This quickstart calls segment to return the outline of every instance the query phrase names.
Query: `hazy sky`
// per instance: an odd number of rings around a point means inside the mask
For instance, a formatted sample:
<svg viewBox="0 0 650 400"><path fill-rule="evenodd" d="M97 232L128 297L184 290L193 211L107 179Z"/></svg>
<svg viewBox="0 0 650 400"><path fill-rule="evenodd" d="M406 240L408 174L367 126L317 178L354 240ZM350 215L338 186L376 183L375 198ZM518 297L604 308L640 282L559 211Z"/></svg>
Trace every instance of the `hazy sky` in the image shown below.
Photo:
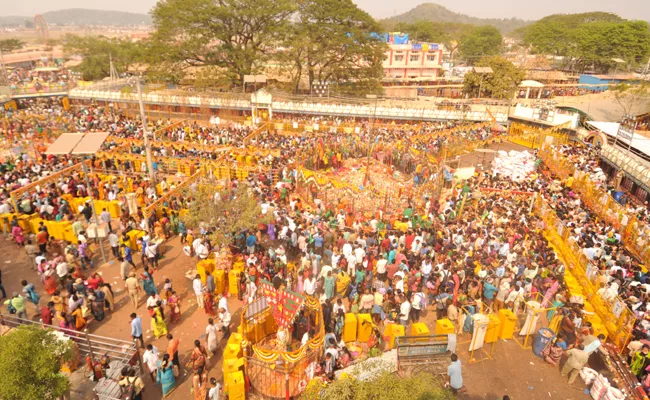
<svg viewBox="0 0 650 400"><path fill-rule="evenodd" d="M534 1L494 0L437 0L436 2L448 8L453 11L477 17L504 18L517 17L525 19L536 19L553 13L573 13L591 11L603 11L614 12L627 19L642 19L650 22L650 0L620 0L616 1L608 0L556 0ZM155 4L157 0L112 0L108 2L103 0L25 0L16 2L9 0L0 0L0 15L21 15L28 16L49 11L71 8L88 8L118 10L145 13ZM418 0L353 0L377 19L404 12L426 1Z"/></svg>

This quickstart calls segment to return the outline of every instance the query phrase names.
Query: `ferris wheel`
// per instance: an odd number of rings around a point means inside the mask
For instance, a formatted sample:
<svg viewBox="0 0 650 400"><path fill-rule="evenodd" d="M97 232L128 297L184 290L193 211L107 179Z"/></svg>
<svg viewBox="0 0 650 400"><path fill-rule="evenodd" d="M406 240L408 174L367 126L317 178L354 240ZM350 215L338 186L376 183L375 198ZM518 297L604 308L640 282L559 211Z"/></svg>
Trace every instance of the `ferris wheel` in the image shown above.
<svg viewBox="0 0 650 400"><path fill-rule="evenodd" d="M36 14L33 20L37 33L39 41L46 43L49 38L49 34L46 22L43 16L39 14Z"/></svg>

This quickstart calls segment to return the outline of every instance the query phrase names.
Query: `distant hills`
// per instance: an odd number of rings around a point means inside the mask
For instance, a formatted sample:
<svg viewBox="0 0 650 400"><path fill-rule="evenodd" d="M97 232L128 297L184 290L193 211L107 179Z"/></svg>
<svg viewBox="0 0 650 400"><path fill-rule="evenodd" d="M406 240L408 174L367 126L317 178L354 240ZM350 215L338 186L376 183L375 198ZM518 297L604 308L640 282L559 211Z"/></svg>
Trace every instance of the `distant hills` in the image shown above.
<svg viewBox="0 0 650 400"><path fill-rule="evenodd" d="M62 10L47 12L42 14L48 25L67 26L122 26L151 25L152 20L150 15L117 11L98 10L88 9L66 9ZM25 21L33 22L33 16L8 16L4 17L0 16L0 27L25 27Z"/></svg>
<svg viewBox="0 0 650 400"><path fill-rule="evenodd" d="M459 23L475 25L491 25L497 28L503 33L508 33L528 25L533 22L515 18L505 19L483 18L474 17L454 12L440 5L433 3L424 3L404 13L381 21L384 26L389 27L400 22L405 23L413 23L417 21L447 22L454 23Z"/></svg>

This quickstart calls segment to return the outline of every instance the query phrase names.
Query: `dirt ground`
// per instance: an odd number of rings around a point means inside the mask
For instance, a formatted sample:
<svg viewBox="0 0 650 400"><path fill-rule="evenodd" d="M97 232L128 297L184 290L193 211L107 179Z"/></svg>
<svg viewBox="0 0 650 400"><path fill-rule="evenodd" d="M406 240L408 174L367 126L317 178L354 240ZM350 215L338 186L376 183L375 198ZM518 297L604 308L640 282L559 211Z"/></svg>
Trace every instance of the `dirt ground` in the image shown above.
<svg viewBox="0 0 650 400"><path fill-rule="evenodd" d="M539 400L544 399L577 399L589 397L583 393L584 385L580 382L570 385L561 377L557 368L550 367L532 353L530 349L524 350L514 341L498 341L495 345L492 359L469 364L468 343L459 344L458 350L463 366L463 375L467 393L459 395L459 399L501 399L506 393L513 399ZM181 323L168 326L169 331L180 340L179 352L182 365L187 361L195 339L203 339L208 317L203 311L197 310L195 298L191 290L191 281L185 277L186 272L191 269L196 261L184 255L178 237L168 241L165 247L165 257L160 263L160 269L154 273L154 280L160 290L166 277L171 279L174 288L183 298ZM100 322L90 322L90 333L130 341L130 313L134 312L134 307L129 303L119 276L118 265L111 256L107 263L96 268L111 285L116 295L116 309L114 313L107 312L106 318ZM25 279L36 284L38 292L43 293L37 273L28 267L23 249L15 246L11 241L0 238L0 250L5 256L0 263L4 285L10 297L13 291L20 291L20 280ZM146 344L151 343L164 352L167 346L167 339L155 339L152 335L143 297L136 312L143 318ZM73 399L89 398L92 384L77 373L74 378ZM180 381L175 390L166 398L176 400L190 398L189 371ZM145 378L146 387L144 400L161 399L161 390L149 378ZM221 358L218 354L209 361L209 376L222 379ZM241 303L235 298L228 301L233 318L233 326L239 326ZM429 311L422 319L433 333L435 325L435 312ZM27 311L31 319L38 320L36 309L31 303ZM469 335L459 337L459 343L469 342ZM134 258L140 272L139 252ZM47 301L47 296L43 296L41 302Z"/></svg>

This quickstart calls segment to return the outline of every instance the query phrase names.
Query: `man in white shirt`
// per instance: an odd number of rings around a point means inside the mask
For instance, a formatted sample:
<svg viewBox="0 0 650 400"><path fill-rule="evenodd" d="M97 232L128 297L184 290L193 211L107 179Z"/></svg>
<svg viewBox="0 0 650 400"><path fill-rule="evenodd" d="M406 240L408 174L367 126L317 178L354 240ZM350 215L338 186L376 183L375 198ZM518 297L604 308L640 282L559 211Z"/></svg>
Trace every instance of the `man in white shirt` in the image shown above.
<svg viewBox="0 0 650 400"><path fill-rule="evenodd" d="M223 336L226 340L229 336L230 334L231 314L225 309L220 307L219 312L219 318L222 325L223 331Z"/></svg>
<svg viewBox="0 0 650 400"><path fill-rule="evenodd" d="M399 318L400 324L404 326L405 327L405 329L408 324L409 314L410 316L411 305L404 295L401 296L402 302L400 306L400 313Z"/></svg>
<svg viewBox="0 0 650 400"><path fill-rule="evenodd" d="M211 387L208 393L208 400L219 400L220 396L221 386L222 385L217 382L216 378L210 378Z"/></svg>
<svg viewBox="0 0 650 400"><path fill-rule="evenodd" d="M220 296L218 303L218 309L223 309L227 311L228 311L228 305L227 298L224 296Z"/></svg>
<svg viewBox="0 0 650 400"><path fill-rule="evenodd" d="M207 247L201 239L196 247L195 251L200 260L206 260L209 254Z"/></svg>
<svg viewBox="0 0 650 400"><path fill-rule="evenodd" d="M7 214L11 212L11 208L7 202L5 200L0 206L0 214Z"/></svg>
<svg viewBox="0 0 650 400"><path fill-rule="evenodd" d="M377 262L376 267L377 276L378 280L382 281L386 281L386 277L387 269L386 271L387 261L382 254L381 256L380 254L380 258Z"/></svg>
<svg viewBox="0 0 650 400"><path fill-rule="evenodd" d="M111 231L108 236L108 240L113 254L116 258L120 256L119 247L119 238L116 233Z"/></svg>
<svg viewBox="0 0 650 400"><path fill-rule="evenodd" d="M343 303L341 298L338 298L336 302L333 306L333 315L336 316L337 316L339 311L341 311L345 314L346 313L346 309L344 304Z"/></svg>
<svg viewBox="0 0 650 400"><path fill-rule="evenodd" d="M198 308L204 308L203 286L200 277L201 276L197 274L192 283L193 290L195 294L196 295Z"/></svg>
<svg viewBox="0 0 650 400"><path fill-rule="evenodd" d="M198 254L197 250L199 245L202 241L202 239L201 237L197 237L197 238L193 240L192 244L192 248L194 252L195 255Z"/></svg>
<svg viewBox="0 0 650 400"><path fill-rule="evenodd" d="M421 240L419 239L415 239L411 245L411 252L416 255L419 255L422 248Z"/></svg>
<svg viewBox="0 0 650 400"><path fill-rule="evenodd" d="M342 248L342 253L346 258L351 255L353 250L350 242L346 243L345 243Z"/></svg>
<svg viewBox="0 0 650 400"><path fill-rule="evenodd" d="M147 345L147 349L144 353L142 357L142 361L146 364L152 379L155 383L159 357L159 353L157 348L151 344Z"/></svg>
<svg viewBox="0 0 650 400"><path fill-rule="evenodd" d="M361 264L366 254L365 250L359 246L354 250L355 260L356 258L356 264Z"/></svg>
<svg viewBox="0 0 650 400"><path fill-rule="evenodd" d="M64 283L65 279L69 272L68 264L65 262L61 262L57 264L56 269L57 275L58 275L60 279L62 284Z"/></svg>
<svg viewBox="0 0 650 400"><path fill-rule="evenodd" d="M304 292L310 296L314 296L316 287L316 282L315 278L311 277L304 279L304 281L303 288Z"/></svg>

